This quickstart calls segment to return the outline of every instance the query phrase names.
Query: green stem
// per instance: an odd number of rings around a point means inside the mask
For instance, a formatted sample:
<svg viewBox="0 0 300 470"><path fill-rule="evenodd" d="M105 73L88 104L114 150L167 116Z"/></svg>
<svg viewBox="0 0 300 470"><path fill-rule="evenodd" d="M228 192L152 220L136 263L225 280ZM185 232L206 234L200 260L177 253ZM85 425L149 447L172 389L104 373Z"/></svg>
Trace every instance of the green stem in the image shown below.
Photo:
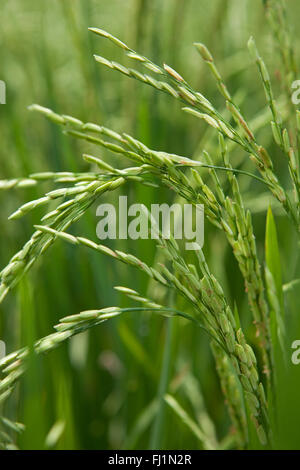
<svg viewBox="0 0 300 470"><path fill-rule="evenodd" d="M221 170L229 172L237 173L249 176L268 186L270 186L264 179L257 176L250 172L233 168L213 165L204 164L199 162L198 163L196 162L195 166L198 167L208 168ZM181 163L174 166L181 167L182 167Z"/></svg>
<svg viewBox="0 0 300 470"><path fill-rule="evenodd" d="M167 330L166 339L163 358L163 362L160 379L158 391L158 408L151 435L150 440L149 448L152 450L159 449L159 446L161 443L163 431L165 415L165 409L166 405L164 399L168 386L169 375L170 369L171 355L172 345L174 337L174 319L170 318L167 321Z"/></svg>

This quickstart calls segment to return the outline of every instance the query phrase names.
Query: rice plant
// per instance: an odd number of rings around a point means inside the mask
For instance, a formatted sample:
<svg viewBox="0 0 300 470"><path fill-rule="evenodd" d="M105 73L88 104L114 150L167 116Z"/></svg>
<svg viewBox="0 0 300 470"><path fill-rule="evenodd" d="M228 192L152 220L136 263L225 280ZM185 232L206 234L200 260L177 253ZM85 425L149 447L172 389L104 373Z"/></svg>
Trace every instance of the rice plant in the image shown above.
<svg viewBox="0 0 300 470"><path fill-rule="evenodd" d="M123 75L164 94L192 119L203 121L210 131L210 145L204 145L195 157L156 148L127 133L65 114L60 110L33 104L28 110L40 115L62 130L65 138L75 139L88 149L83 155L83 170L34 172L26 176L0 180L0 189L9 191L27 188L40 196L23 204L10 215L10 221L32 217L35 210L42 215L31 237L0 272L0 303L4 302L44 259L48 251L61 240L63 249L86 250L110 258L118 265L123 264L130 273L135 270L149 279L149 287L146 293L131 285L113 287L131 306L113 305L88 307L78 313L68 312L54 327L55 331L5 356L1 361L0 403L5 405L2 415L1 447L5 450L22 446L22 434L26 432L26 423L20 424L15 413L5 414L6 403L18 401L18 382L29 373L36 356L47 354L72 338L107 322L130 315L167 317L169 341L166 345L157 396L149 406L149 420L154 422L150 442L150 448L161 448L162 422L167 406L189 435L196 439L196 447L203 449L250 448L277 449L282 446L283 417L285 409L282 403L282 387L291 373L289 351L293 321L286 295L298 285L298 278L289 278L284 286L282 279L280 253L275 219L271 205L264 209L266 224L264 251L257 244L256 229L245 186L258 188L284 218L295 238L299 239L300 223L300 197L299 148L300 114L291 104L290 83L298 77L293 41L286 16L285 1L271 0L264 3L274 43L278 47L284 78L281 97L276 97L268 69L251 36L248 43L249 55L257 68L257 74L266 97L268 145L261 141L258 130L247 116L247 107L241 106L234 90L230 91L215 58L204 44L195 41L194 46L211 76L221 97L216 103L188 82L188 71L183 74L167 64L159 65L102 28L90 27L90 34L96 35L100 42L110 41L124 58L124 62L94 54L96 64ZM113 199L113 191L130 193L132 186L147 187L165 191L173 202L204 206L205 217L213 233L221 233L244 282L244 296L255 334L249 330L234 299L228 298L228 286L224 286L205 255L207 240L203 249L188 255L173 237L165 238L159 233L153 264L129 251L125 251L96 242L83 233L75 236L73 225L83 219L102 198ZM195 402L195 418L176 400L175 387L168 382L173 324L180 321L190 323L206 334L214 361L211 365L216 374L230 420L222 437L206 408L203 397L192 392L198 385L192 376L185 395ZM44 447L55 447L65 427L58 422L48 432ZM41 186L45 184L53 188L44 194ZM148 415L136 423L137 428L142 427ZM279 172L277 158L279 153L283 160ZM236 152L240 155L240 164L236 164ZM99 157L103 149L107 158ZM190 351L190 362L194 353Z"/></svg>

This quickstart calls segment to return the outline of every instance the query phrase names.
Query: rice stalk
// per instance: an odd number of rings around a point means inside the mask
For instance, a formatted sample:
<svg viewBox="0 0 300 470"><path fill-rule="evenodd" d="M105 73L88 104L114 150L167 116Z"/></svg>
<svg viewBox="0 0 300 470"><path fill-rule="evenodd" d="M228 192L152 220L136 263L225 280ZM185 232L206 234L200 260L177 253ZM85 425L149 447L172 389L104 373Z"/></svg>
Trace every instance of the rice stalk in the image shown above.
<svg viewBox="0 0 300 470"><path fill-rule="evenodd" d="M96 56L95 60L103 65L150 85L160 91L167 92L173 97L183 102L189 106L182 109L198 118L203 119L211 126L220 132L223 136L238 144L246 151L274 195L281 204L295 225L296 229L300 231L300 218L286 191L281 185L273 169L272 161L265 148L257 142L253 133L239 109L233 101L219 72L214 63L213 57L204 45L196 43L197 48L205 62L209 64L217 81L218 86L226 100L228 109L239 128L234 128L201 93L195 91L182 76L166 64L162 67L152 63L149 59L135 52L120 40L103 30L95 28L89 28L92 32L111 41L117 46L124 50L127 56L150 70L158 76L158 80L141 73L133 69L129 69L118 63ZM166 85L171 86L171 89L166 89ZM165 78L162 82L159 77Z"/></svg>

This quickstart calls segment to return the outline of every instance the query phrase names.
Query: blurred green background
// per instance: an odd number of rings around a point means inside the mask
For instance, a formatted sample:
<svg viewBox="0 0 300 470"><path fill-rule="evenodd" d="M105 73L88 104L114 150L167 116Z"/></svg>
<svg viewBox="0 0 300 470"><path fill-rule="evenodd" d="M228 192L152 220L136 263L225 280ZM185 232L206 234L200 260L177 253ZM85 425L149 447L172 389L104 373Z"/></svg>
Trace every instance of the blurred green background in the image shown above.
<svg viewBox="0 0 300 470"><path fill-rule="evenodd" d="M104 151L66 137L54 125L27 111L27 106L35 102L86 121L101 123L115 130L130 133L152 148L198 158L204 148L215 154L217 136L204 124L181 112L178 103L137 82L101 67L93 61L93 53L125 63L121 51L109 42L95 37L86 30L90 25L106 29L155 62L165 62L174 68L222 110L224 106L215 84L192 44L196 41L204 42L213 53L230 89L246 115L257 129L257 139L273 151L277 169L283 182L287 179L285 165L276 157L267 120L265 97L255 66L251 63L246 46L248 38L253 34L270 70L276 93L281 95L280 64L265 17L262 0L111 0L2 0L0 9L1 21L0 44L0 78L7 84L7 105L0 105L0 178L12 178L40 171L84 171L90 167L80 158L83 152L98 155L121 167L128 163ZM207 337L185 321L168 322L154 316L134 313L112 321L74 339L48 356L34 361L17 391L5 407L6 415L26 424L26 431L19 440L20 448L43 448L49 431L55 423L65 423L59 439L47 444L60 449L162 448L199 448L199 442L170 408L156 405L166 341L172 328L168 389L195 420L200 419L204 406L215 423L218 437L221 441L230 431L230 423L219 385ZM0 338L5 339L8 352L52 332L52 327L61 317L87 309L131 304L113 290L113 286L124 285L159 298L165 294L134 270L82 248L76 249L58 241L0 307ZM264 240L266 211L271 202L275 214L279 237L284 283L300 276L297 241L293 228L260 184L242 176L240 181L247 204L253 212L260 259L264 264ZM205 228L205 250L211 270L221 282L232 306L236 301L250 344L256 341L241 275L223 234L207 222ZM7 221L8 216L22 203L40 196L50 188L47 182L36 187L0 193L0 260L2 268L33 233L33 224L39 222L42 212L37 211L18 221ZM280 447L299 449L297 399L300 383L300 366L289 366L290 371L280 391L278 406L281 410ZM133 202L163 202L173 200L169 192L130 184L121 190ZM296 288L286 296L288 344L300 337L299 292ZM108 241L109 246L130 252L153 264L156 258L154 242ZM95 206L72 229L73 233L96 240ZM295 30L296 51L299 43L297 28L300 6L297 0L288 0L291 25ZM231 153L232 166L254 170L246 157L238 148ZM108 197L116 201L117 193Z"/></svg>

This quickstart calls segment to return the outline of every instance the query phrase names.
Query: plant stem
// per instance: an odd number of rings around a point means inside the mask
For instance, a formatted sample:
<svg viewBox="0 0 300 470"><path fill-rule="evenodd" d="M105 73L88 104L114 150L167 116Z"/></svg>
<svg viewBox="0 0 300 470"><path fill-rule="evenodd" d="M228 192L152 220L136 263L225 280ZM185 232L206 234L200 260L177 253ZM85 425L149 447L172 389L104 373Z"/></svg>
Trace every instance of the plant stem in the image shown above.
<svg viewBox="0 0 300 470"><path fill-rule="evenodd" d="M173 318L169 318L167 321L167 329L165 346L164 350L163 361L159 385L158 392L158 408L151 435L150 440L149 448L152 450L158 449L161 443L163 431L166 405L164 398L167 391L170 370L171 354L172 346L174 338L175 327Z"/></svg>

